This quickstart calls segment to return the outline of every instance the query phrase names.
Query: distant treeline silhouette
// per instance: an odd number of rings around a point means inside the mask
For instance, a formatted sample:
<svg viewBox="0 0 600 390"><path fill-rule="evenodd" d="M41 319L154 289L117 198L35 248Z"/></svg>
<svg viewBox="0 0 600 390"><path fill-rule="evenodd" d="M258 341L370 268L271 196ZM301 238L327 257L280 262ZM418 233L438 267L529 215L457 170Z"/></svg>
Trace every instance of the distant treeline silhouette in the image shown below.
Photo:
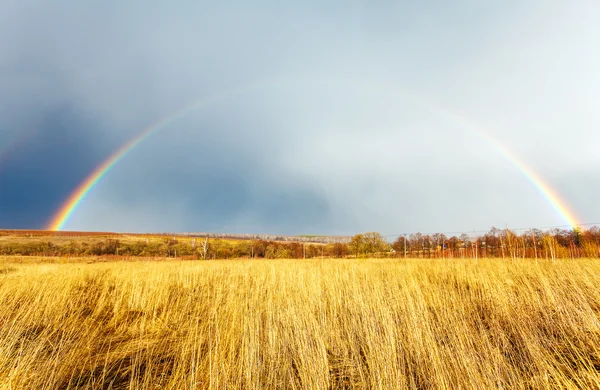
<svg viewBox="0 0 600 390"><path fill-rule="evenodd" d="M213 233L195 232L187 233L177 233L175 236L203 238L216 238L225 239L248 240L281 241L294 242L319 243L327 244L332 243L349 243L353 236L337 236L315 235L308 235L290 236L266 234L246 234L224 233ZM151 235L174 236L174 233L154 233Z"/></svg>
<svg viewBox="0 0 600 390"><path fill-rule="evenodd" d="M324 243L315 243L315 237L303 237L252 235L227 235L204 233L188 233L175 236L164 233L135 237L116 235L103 237L78 235L53 237L29 235L0 241L0 255L40 256L109 256L132 257L172 257L194 259L267 258L298 259L302 258L389 257L432 258L477 258L492 257L509 259L528 258L543 258L550 259L563 258L600 257L600 227L596 226L585 230L577 228L572 230L556 229L546 231L532 229L519 234L509 229L492 228L489 232L476 236L466 234L447 236L441 233L429 234L417 233L399 236L393 243L389 243L381 234L374 232L359 234L352 237L319 237Z"/></svg>

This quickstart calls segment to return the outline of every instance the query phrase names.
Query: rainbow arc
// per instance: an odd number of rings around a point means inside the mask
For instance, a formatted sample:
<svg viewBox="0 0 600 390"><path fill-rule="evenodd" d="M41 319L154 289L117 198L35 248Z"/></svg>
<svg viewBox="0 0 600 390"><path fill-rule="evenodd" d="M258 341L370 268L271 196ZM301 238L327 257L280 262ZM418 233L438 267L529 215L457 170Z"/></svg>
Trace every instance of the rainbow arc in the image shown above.
<svg viewBox="0 0 600 390"><path fill-rule="evenodd" d="M135 137L119 148L90 173L71 193L67 199L53 216L46 229L55 231L62 230L66 224L89 193L105 175L109 173L120 161L151 135L192 112L261 86L281 84L281 80L268 80L264 82L257 82L246 84L194 101L145 128ZM468 118L456 112L439 105L415 96L414 100L421 102L486 142L497 151L509 162L520 171L522 175L528 179L566 223L573 228L581 224L566 200L562 199L556 191L545 181L543 177L512 152L498 140L492 137L480 126ZM351 81L350 84L365 86L379 90L384 89L389 92L390 90L376 84ZM330 78L324 82L332 82ZM401 95L406 98L406 93ZM343 83L348 84L346 79Z"/></svg>

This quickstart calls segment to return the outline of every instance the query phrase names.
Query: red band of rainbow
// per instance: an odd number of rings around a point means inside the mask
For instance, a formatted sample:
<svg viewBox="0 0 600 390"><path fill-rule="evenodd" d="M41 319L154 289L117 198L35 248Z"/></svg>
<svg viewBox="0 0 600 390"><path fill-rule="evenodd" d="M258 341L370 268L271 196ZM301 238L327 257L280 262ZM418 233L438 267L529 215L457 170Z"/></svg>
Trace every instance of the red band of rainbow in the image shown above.
<svg viewBox="0 0 600 390"><path fill-rule="evenodd" d="M87 195L104 176L123 158L144 140L152 134L191 112L260 86L281 84L281 80L269 80L265 82L256 82L242 85L236 88L212 95L189 104L142 130L139 134L117 150L104 161L79 184L53 216L46 229L55 231L62 230L70 218ZM424 104L431 107L444 116L488 143L523 174L536 188L567 224L573 227L579 226L578 218L568 205L545 180L522 160L512 153L499 141L484 132L482 128L469 119L443 107L421 98L415 98ZM342 80L346 84L364 86L397 94L397 92L373 83ZM336 81L328 78L323 82L329 83ZM407 94L401 94L404 98Z"/></svg>

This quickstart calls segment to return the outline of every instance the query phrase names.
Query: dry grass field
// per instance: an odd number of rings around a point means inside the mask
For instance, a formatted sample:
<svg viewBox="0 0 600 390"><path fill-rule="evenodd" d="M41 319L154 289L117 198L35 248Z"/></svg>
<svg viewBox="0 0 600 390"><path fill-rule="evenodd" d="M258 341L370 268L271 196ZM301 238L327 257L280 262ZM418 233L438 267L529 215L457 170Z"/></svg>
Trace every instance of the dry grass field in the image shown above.
<svg viewBox="0 0 600 390"><path fill-rule="evenodd" d="M85 263L17 263L14 258L0 259L0 388L17 389L131 388L136 389L375 389L600 388L600 262L596 260L560 260L553 264L545 261L452 260L166 261Z"/></svg>

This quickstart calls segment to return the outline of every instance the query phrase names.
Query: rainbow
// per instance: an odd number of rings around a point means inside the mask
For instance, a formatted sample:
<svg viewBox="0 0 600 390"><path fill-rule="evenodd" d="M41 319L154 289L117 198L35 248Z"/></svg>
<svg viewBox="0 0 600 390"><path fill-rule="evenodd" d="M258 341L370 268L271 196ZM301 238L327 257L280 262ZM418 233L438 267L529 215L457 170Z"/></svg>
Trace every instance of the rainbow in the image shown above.
<svg viewBox="0 0 600 390"><path fill-rule="evenodd" d="M241 85L236 88L219 93L194 101L145 128L135 137L118 149L89 174L69 196L54 215L47 226L48 230L57 231L62 230L67 222L87 195L107 173L111 171L117 163L138 146L141 142L154 133L193 111L260 86L281 84L280 80L271 80L264 82L255 82ZM561 199L545 180L522 160L512 153L498 140L494 139L468 118L437 104L419 97L413 99L419 101L435 110L489 144L514 166L532 183L566 223L573 228L580 225L578 219L568 205L566 201ZM397 91L368 82L360 82L343 80L343 83L370 87L379 91L384 90L397 93ZM325 83L331 83L333 79L326 79ZM406 93L401 95L406 98Z"/></svg>
<svg viewBox="0 0 600 390"><path fill-rule="evenodd" d="M497 151L534 185L534 186L561 217L572 229L582 225L579 218L575 215L567 201L561 198L555 190L532 168L508 149L505 145L485 132L481 126L471 119L436 104L435 106L442 114L487 143Z"/></svg>
<svg viewBox="0 0 600 390"><path fill-rule="evenodd" d="M252 87L255 84L248 84L241 87L194 101L143 129L138 135L122 146L105 160L88 175L76 188L53 216L46 228L47 230L58 231L62 230L66 223L89 193L105 175L113 169L117 163L138 146L143 141L148 137L160 129L167 126L178 119L193 111L201 108L229 97Z"/></svg>
<svg viewBox="0 0 600 390"><path fill-rule="evenodd" d="M492 138L486 134L479 133L479 137L485 140L497 150L529 180L555 210L571 228L577 228L581 223L569 206L566 200L560 198L558 194L546 183L542 177L524 162L512 153L502 144L497 140Z"/></svg>

